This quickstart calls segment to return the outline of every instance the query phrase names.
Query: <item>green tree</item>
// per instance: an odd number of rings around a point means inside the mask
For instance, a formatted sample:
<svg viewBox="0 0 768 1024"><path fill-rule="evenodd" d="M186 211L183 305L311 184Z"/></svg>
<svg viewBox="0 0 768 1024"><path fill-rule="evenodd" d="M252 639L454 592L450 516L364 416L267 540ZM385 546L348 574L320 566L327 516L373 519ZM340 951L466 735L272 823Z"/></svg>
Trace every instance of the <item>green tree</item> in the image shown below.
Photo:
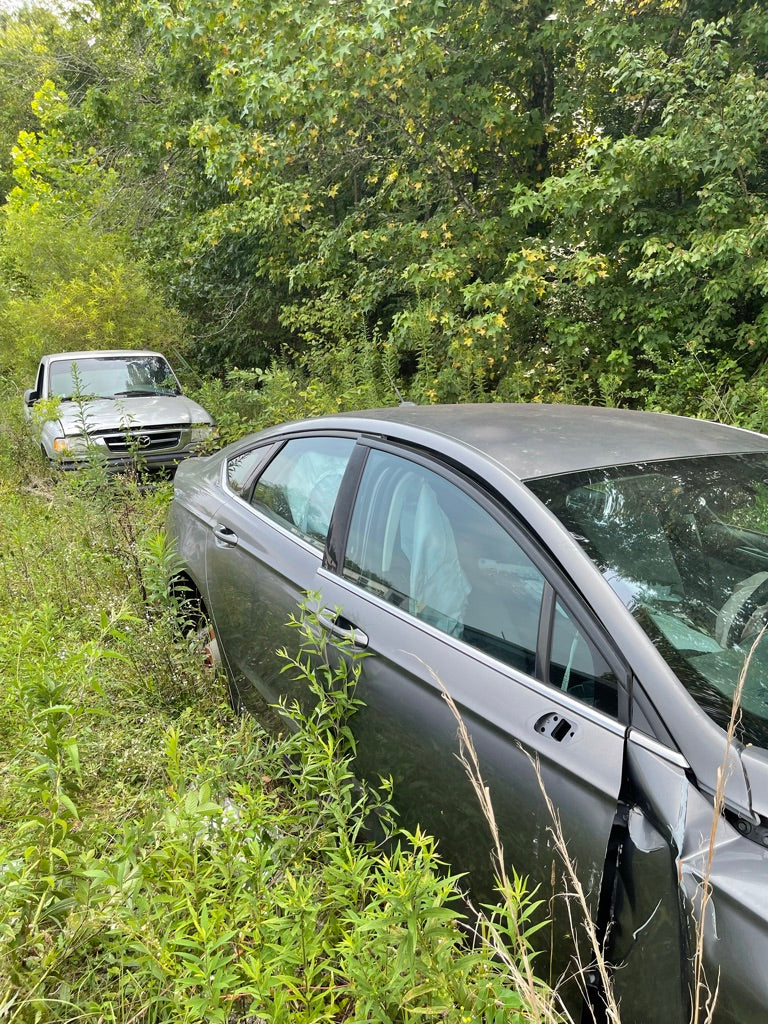
<svg viewBox="0 0 768 1024"><path fill-rule="evenodd" d="M1 366L28 376L43 352L95 348L147 347L177 350L181 346L182 322L167 308L142 267L132 256L123 233L106 230L103 223L120 187L116 171L105 167L94 147L82 150L69 132L71 109L66 96L47 81L32 102L40 126L37 132L22 131L13 153L15 183L5 207L0 238L0 268L7 292L0 310Z"/></svg>
<svg viewBox="0 0 768 1024"><path fill-rule="evenodd" d="M52 261L31 252L35 229L57 204L76 214L84 282L100 261L99 246L114 238L129 262L151 268L153 286L186 315L200 364L220 372L287 361L305 382L385 399L393 383L419 399L586 399L696 410L705 391L711 413L744 416L760 395L765 338L765 227L768 17L758 5L681 0L527 0L511 8L494 0L356 0L340 6L317 0L184 0L97 0L78 15L93 33L75 92L55 78L40 125L20 137L16 179L26 199L23 215L11 200L6 231L6 289L39 287Z"/></svg>
<svg viewBox="0 0 768 1024"><path fill-rule="evenodd" d="M299 339L313 351L343 344L365 348L380 336L396 351L396 368L454 374L452 348L464 344L463 287L479 277L493 276L501 269L499 246L509 220L506 209L514 182L536 180L546 167L547 68L535 42L543 11L535 5L519 4L514 15L486 1L451 7L432 0L395 3L373 0L343 7L286 0L280 4L242 3L153 7L154 24L165 36L173 65L195 68L208 82L203 106L188 135L205 160L206 173L222 197L199 221L198 253L216 249L250 256L241 290L275 295L287 339Z"/></svg>
<svg viewBox="0 0 768 1024"><path fill-rule="evenodd" d="M634 131L614 137L594 126L580 156L562 173L549 178L536 189L520 188L512 204L516 230L529 236L509 260L510 273L494 293L524 307L537 304L549 349L572 355L575 364L595 367L605 393L618 400L646 399L678 411L694 410L708 391L719 405L723 390L759 370L768 346L766 299L768 242L766 192L768 177L768 85L764 72L765 52L753 45L752 27L759 16L765 33L768 19L752 10L738 31L732 20L692 23L673 54L652 42L635 49L619 46L613 65L602 74L612 85L618 111L635 109Z"/></svg>
<svg viewBox="0 0 768 1024"><path fill-rule="evenodd" d="M20 131L32 131L38 126L32 107L33 97L47 79L54 80L58 86L79 100L84 95L95 69L92 60L93 26L86 12L70 6L64 11L55 12L47 7L30 3L13 12L0 10L0 200L4 197L13 185L11 152Z"/></svg>

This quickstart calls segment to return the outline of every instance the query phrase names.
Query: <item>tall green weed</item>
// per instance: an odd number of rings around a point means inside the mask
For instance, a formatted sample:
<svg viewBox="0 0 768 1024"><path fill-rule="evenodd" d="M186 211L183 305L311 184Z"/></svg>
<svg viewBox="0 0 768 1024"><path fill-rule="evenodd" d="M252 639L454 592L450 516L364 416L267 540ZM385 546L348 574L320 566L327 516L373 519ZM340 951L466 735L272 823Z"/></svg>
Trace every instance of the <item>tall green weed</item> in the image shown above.
<svg viewBox="0 0 768 1024"><path fill-rule="evenodd" d="M52 473L30 448L23 464L15 460L14 426L0 444L0 484L5 510L0 526L0 574L7 599L0 613L0 1013L8 1022L206 1022L265 1021L496 1022L534 1019L493 951L471 946L456 887L429 836L399 834L388 810L388 792L362 792L352 776L349 716L355 713L356 660L330 663L304 628L285 664L315 693L313 703L285 709L293 728L269 737L253 719L233 717L221 679L206 668L199 650L174 632L175 610L165 596L175 557L161 530L168 488L130 479L105 481L89 471L70 475Z"/></svg>

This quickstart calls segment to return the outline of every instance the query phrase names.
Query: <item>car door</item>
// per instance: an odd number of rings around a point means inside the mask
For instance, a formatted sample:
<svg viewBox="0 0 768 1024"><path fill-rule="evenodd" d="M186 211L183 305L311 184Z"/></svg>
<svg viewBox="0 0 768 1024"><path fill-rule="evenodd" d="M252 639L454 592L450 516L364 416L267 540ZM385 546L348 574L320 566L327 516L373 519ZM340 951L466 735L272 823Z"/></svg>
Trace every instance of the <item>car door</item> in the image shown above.
<svg viewBox="0 0 768 1024"><path fill-rule="evenodd" d="M439 839L441 853L457 870L465 871L474 901L493 898L490 831L458 756L457 722L443 695L450 694L476 747L484 784L488 785L506 861L527 878L551 917L552 981L572 970L569 953L577 939L578 917L563 899L563 871L552 840L553 819L546 809L543 790L552 802L591 912L597 918L606 853L614 824L623 771L626 697L624 668L594 642L583 614L553 567L499 505L460 476L427 459L371 441L347 528L343 556L334 569L335 556L318 572L326 619L341 611L341 632L354 628L370 656L364 660L358 695L365 704L352 720L357 742L357 768L362 777L390 776L394 783L394 799L406 828L422 825ZM582 947L583 964L592 958Z"/></svg>
<svg viewBox="0 0 768 1024"><path fill-rule="evenodd" d="M280 674L286 662L276 654L279 648L294 650L299 638L286 625L297 613L306 592L314 590L335 498L356 440L352 437L309 435L239 453L226 465L225 476L230 497L218 508L208 536L205 559L206 584L217 637L243 704L256 710L279 699L287 676Z"/></svg>

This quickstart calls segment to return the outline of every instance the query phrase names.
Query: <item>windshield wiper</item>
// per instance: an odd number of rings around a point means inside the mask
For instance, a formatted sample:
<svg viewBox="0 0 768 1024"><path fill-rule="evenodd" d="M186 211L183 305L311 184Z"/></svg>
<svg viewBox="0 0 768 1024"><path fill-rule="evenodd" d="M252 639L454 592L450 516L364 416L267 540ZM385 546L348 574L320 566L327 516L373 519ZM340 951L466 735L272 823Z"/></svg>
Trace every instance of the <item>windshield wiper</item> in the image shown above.
<svg viewBox="0 0 768 1024"><path fill-rule="evenodd" d="M81 401L83 402L97 400L110 400L114 397L111 395L81 394L77 395L56 396L56 397L60 403L69 403Z"/></svg>
<svg viewBox="0 0 768 1024"><path fill-rule="evenodd" d="M167 394L170 392L164 391L160 391L156 389L132 389L113 393L114 397L155 396L162 394Z"/></svg>

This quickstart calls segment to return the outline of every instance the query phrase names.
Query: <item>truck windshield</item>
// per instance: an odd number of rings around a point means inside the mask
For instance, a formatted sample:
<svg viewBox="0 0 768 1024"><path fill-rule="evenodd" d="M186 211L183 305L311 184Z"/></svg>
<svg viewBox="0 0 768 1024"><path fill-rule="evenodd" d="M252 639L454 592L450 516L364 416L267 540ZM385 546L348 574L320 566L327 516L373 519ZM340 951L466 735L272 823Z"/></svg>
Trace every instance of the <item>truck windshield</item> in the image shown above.
<svg viewBox="0 0 768 1024"><path fill-rule="evenodd" d="M107 398L160 395L174 395L180 393L179 385L167 361L158 354L142 355L82 357L76 360L66 359L52 361L50 368L49 394L65 400L80 398Z"/></svg>

